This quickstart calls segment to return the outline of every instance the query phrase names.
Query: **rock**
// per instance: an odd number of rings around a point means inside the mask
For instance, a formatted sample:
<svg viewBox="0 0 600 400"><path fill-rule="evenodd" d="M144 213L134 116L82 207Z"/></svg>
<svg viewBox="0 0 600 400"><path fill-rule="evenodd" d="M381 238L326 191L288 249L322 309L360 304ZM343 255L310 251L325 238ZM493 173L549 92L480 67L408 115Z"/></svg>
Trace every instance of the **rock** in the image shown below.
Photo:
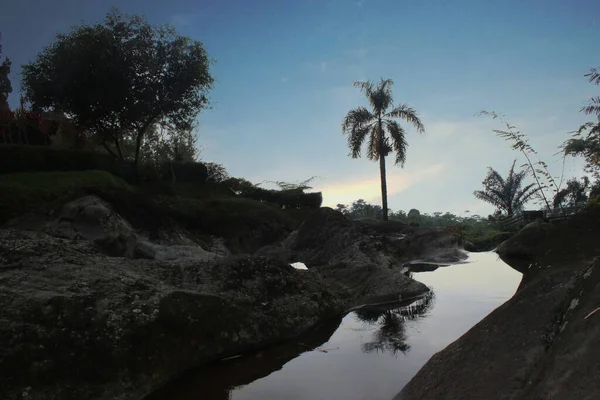
<svg viewBox="0 0 600 400"><path fill-rule="evenodd" d="M434 262L462 260L467 256L458 247L458 242L455 236L443 231L411 227L397 221L379 221L371 220L351 221L342 214L329 208L322 208L309 216L296 231L284 240L279 251L272 247L260 250L265 254L276 255L288 261L300 261L318 272L330 282L341 285L355 295L354 305L398 300L399 296L409 297L428 291L426 286L413 280L401 272L403 263L413 258L418 257Z"/></svg>
<svg viewBox="0 0 600 400"><path fill-rule="evenodd" d="M192 367L298 335L322 321L340 314L347 305L342 292L333 293L320 275L311 271L296 271L286 263L263 257L240 257L218 258L201 262L188 257L176 263L153 260L135 260L106 256L90 241L61 239L44 233L0 228L0 341L0 399L19 398L27 387L29 399L120 399L141 398L158 386Z"/></svg>
<svg viewBox="0 0 600 400"><path fill-rule="evenodd" d="M231 251L227 248L225 244L225 240L223 238L215 237L211 237L212 240L207 249L209 252L214 253L217 255L226 257L232 255Z"/></svg>
<svg viewBox="0 0 600 400"><path fill-rule="evenodd" d="M477 251L477 247L471 242L467 240L464 243L464 247L463 245L464 250L471 252L473 252Z"/></svg>
<svg viewBox="0 0 600 400"><path fill-rule="evenodd" d="M600 391L598 360L600 345L600 319L586 321L584 316L596 307L600 298L600 263L596 262L585 270L552 270L538 276L520 289L514 297L494 311L455 342L433 356L395 398L396 400L471 399L489 400L502 399L526 400L531 399L595 399Z"/></svg>
<svg viewBox="0 0 600 400"><path fill-rule="evenodd" d="M544 241L552 225L545 223L533 222L527 225L512 237L500 244L497 249L498 254L503 258L512 259L512 258L530 260L534 258L538 248Z"/></svg>
<svg viewBox="0 0 600 400"><path fill-rule="evenodd" d="M72 201L63 206L57 218L47 223L42 230L52 236L69 239L83 239L93 241L107 254L111 256L125 256L129 258L134 258L137 237L131 225L113 210L110 204L95 196L85 196Z"/></svg>
<svg viewBox="0 0 600 400"><path fill-rule="evenodd" d="M217 254L209 252L198 246L192 246L175 245L171 246L155 246L155 250L154 259L164 261L172 261L184 259L192 259L198 261L202 261L211 260L219 257Z"/></svg>
<svg viewBox="0 0 600 400"><path fill-rule="evenodd" d="M500 246L497 250L508 264L523 273L523 279L514 297L494 311L448 347L432 357L427 363L395 398L404 400L457 399L569 400L574 399L597 399L600 393L600 382L597 378L600 373L600 261L600 210L588 207L579 214L554 224L530 224Z"/></svg>

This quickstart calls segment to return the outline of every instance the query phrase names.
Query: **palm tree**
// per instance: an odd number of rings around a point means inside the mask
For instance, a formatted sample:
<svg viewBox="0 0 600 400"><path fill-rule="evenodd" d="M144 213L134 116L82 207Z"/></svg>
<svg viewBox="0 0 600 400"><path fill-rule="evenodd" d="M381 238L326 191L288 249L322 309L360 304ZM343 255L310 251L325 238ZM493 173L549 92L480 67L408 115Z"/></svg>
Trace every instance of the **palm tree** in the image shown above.
<svg viewBox="0 0 600 400"><path fill-rule="evenodd" d="M522 170L518 172L514 171L516 159L512 165L507 177L503 178L497 171L490 167L487 175L483 182L484 188L483 190L474 191L475 197L494 205L500 213L504 213L508 217L513 216L515 212L521 210L527 201L538 192L538 188L534 188L535 184L533 183L526 186L522 187L524 179L527 175L527 170Z"/></svg>
<svg viewBox="0 0 600 400"><path fill-rule="evenodd" d="M588 115L593 114L597 116L600 124L600 97L592 97L589 101L589 105L581 109L581 111ZM600 85L600 70L596 69L597 68L592 68L588 74L585 74L586 77L588 77L589 81L595 85Z"/></svg>
<svg viewBox="0 0 600 400"><path fill-rule="evenodd" d="M424 133L424 127L415 110L406 104L394 106L391 88L394 82L390 79L382 80L377 84L371 81L362 82L358 81L354 83L368 99L370 106L370 110L365 107L358 107L348 112L342 124L343 133L348 135L348 144L352 158L359 158L361 154L361 149L368 136L367 159L374 161L379 161L381 184L383 219L388 220L386 172L385 157L392 152L396 153L395 163L403 166L406 160L406 149L408 145L405 138L405 132L396 119L401 119L413 125L419 133Z"/></svg>

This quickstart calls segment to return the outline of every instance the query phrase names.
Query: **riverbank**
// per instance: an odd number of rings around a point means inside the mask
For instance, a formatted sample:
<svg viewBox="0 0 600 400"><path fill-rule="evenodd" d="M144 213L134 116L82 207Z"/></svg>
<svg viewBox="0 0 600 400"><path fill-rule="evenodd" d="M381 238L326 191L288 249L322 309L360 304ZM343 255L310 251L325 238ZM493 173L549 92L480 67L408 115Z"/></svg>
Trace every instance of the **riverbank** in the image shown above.
<svg viewBox="0 0 600 400"><path fill-rule="evenodd" d="M498 248L499 255L514 268L523 273L523 280L515 296L493 312L447 348L433 356L419 372L397 396L396 400L431 399L513 399L517 400L554 399L597 399L600 395L600 366L597 361L600 356L600 315L597 311L600 306L600 245L600 209L592 207L572 218L555 224L530 224Z"/></svg>
<svg viewBox="0 0 600 400"><path fill-rule="evenodd" d="M489 313L513 295L522 276L501 261L495 253L470 253L468 259L460 263L426 272L413 272L413 278L427 285L433 291L418 300L407 300L400 303L361 308L346 315L334 325L327 325L310 335L303 335L284 344L198 369L160 389L144 400L189 400L193 399L214 400L305 399L390 400L426 362L433 354L452 342Z"/></svg>
<svg viewBox="0 0 600 400"><path fill-rule="evenodd" d="M0 306L3 310L0 338L5 344L0 351L0 398L19 399L25 394L34 399L113 399L140 398L192 367L253 350L295 337L361 303L397 300L427 292L428 288L402 273L402 264L414 258L432 261L455 261L464 257L455 235L441 230L411 227L404 224L351 222L333 209L287 210L258 201L233 197L158 195L129 188L120 182L107 181L101 172L103 185L69 187L68 191L51 191L55 187L40 188L35 181L10 183L21 196L41 190L52 196L36 200L36 208L8 220L0 229ZM2 216L20 207L10 196L1 196ZM298 261L305 262L309 271L293 269L289 264Z"/></svg>

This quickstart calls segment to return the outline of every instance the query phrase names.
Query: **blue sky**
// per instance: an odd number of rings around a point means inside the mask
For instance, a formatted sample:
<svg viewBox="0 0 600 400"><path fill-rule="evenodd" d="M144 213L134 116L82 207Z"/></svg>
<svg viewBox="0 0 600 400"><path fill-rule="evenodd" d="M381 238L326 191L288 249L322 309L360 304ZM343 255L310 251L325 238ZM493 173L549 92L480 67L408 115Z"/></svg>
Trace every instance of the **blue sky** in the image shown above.
<svg viewBox="0 0 600 400"><path fill-rule="evenodd" d="M389 204L392 209L418 208L423 212L440 211L490 213L492 208L474 198L489 165L504 173L518 155L490 130L502 125L474 114L483 109L506 113L508 120L530 136L530 142L558 175L563 162L555 155L558 145L587 118L578 111L598 89L587 82L583 75L592 67L600 66L598 34L600 30L600 4L597 0L413 1L389 0L267 0L263 1L133 0L92 1L58 0L50 2L0 0L0 26L4 54L13 60L13 105L18 101L19 65L29 61L58 34L81 21L99 21L113 5L125 12L143 14L154 24L171 23L183 34L202 41L215 62L212 73L217 80L212 94L213 108L200 114L199 141L204 159L224 164L231 174L257 182L272 180L295 181L318 175L314 188L323 190L327 206L360 198L379 203L378 165L365 159L350 159L340 124L347 111L365 102L352 84L354 80L393 78L395 101L408 103L418 110L427 129L423 136L408 128L409 147L405 169L396 168L388 161ZM581 161L569 160L566 164L566 176L580 176Z"/></svg>

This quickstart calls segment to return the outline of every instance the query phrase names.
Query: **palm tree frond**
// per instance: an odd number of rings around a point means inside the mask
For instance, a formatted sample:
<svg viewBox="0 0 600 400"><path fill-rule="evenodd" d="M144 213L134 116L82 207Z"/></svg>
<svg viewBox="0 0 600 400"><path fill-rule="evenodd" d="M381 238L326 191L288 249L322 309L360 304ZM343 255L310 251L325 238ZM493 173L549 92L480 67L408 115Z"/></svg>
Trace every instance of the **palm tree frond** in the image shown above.
<svg viewBox="0 0 600 400"><path fill-rule="evenodd" d="M375 161L379 161L380 151L380 138L377 125L374 125L371 129L369 144L367 148L367 156L369 160Z"/></svg>
<svg viewBox="0 0 600 400"><path fill-rule="evenodd" d="M405 132L404 130L397 121L389 120L385 120L385 125L389 133L392 140L392 147L396 155L395 164L399 164L403 166L406 160L406 152L408 145L405 136Z"/></svg>
<svg viewBox="0 0 600 400"><path fill-rule="evenodd" d="M374 121L375 117L369 110L364 107L359 107L349 111L344 119L342 123L342 128L344 133L349 133L355 129L359 129L370 123Z"/></svg>
<svg viewBox="0 0 600 400"><path fill-rule="evenodd" d="M369 127L364 127L362 128L357 128L352 131L348 136L348 145L350 149L350 154L352 158L360 158L361 154L361 148L370 129Z"/></svg>
<svg viewBox="0 0 600 400"><path fill-rule="evenodd" d="M385 115L386 118L398 118L403 120L413 125L419 133L424 133L425 129L423 124L418 116L416 111L411 107L406 104L401 104L396 107Z"/></svg>
<svg viewBox="0 0 600 400"><path fill-rule="evenodd" d="M596 85L600 85L600 72L598 69L594 68L592 68L589 73L584 75L584 76L589 77L589 82L590 82Z"/></svg>

